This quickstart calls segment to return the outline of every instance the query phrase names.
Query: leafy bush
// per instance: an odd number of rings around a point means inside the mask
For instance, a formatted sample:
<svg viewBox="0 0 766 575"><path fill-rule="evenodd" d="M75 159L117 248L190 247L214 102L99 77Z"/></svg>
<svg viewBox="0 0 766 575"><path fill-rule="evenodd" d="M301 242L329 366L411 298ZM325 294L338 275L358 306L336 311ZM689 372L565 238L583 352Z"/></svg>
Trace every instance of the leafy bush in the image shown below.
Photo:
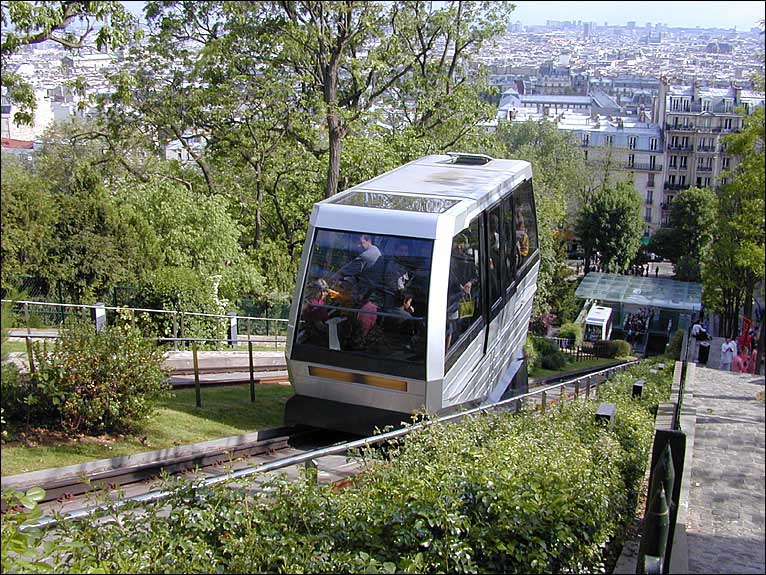
<svg viewBox="0 0 766 575"><path fill-rule="evenodd" d="M534 346L539 356L542 357L560 351L557 342L546 338L538 337L532 338Z"/></svg>
<svg viewBox="0 0 766 575"><path fill-rule="evenodd" d="M523 347L524 355L527 361L527 368L530 369L538 366L538 361L539 357L534 342L534 338L528 337L525 342Z"/></svg>
<svg viewBox="0 0 766 575"><path fill-rule="evenodd" d="M615 342L617 340L597 340L593 345L595 354L599 357L608 358L613 358L617 356L618 346Z"/></svg>
<svg viewBox="0 0 766 575"><path fill-rule="evenodd" d="M374 452L364 452L365 472L355 477L347 488L319 484L309 471L302 482L289 482L285 476L274 478L260 490L208 487L196 489L180 480L166 487L178 490L168 500L142 505L142 514L121 514L120 521L64 522L46 536L46 546L21 545L27 561L45 561L51 572L283 572L496 572L541 573L604 572L604 549L610 541L619 540L631 519L648 460L653 432L652 409L670 393L669 370L651 375L648 364L617 375L599 387L598 400L617 403L617 416L613 432L594 421L598 401L566 402L543 413L525 408L520 414L490 413L466 418L460 424L427 426L389 446L385 459ZM17 571L28 566L12 559L3 545L3 571ZM639 376L648 381L641 399L631 398L632 381ZM3 542L14 540L15 533L4 519ZM104 518L115 513L108 508L99 511Z"/></svg>
<svg viewBox="0 0 766 575"><path fill-rule="evenodd" d="M99 433L129 430L152 413L153 401L163 398L169 387L162 365L164 358L161 350L145 339L137 328L129 324L113 326L97 333L89 323L70 322L50 350L43 344L35 344L33 356L37 369L35 373L19 381L12 390L3 389L3 403L8 392L9 406L4 405L9 417L20 419L23 414L27 421L46 427L60 427L69 432L86 433Z"/></svg>
<svg viewBox="0 0 766 575"><path fill-rule="evenodd" d="M678 329L674 334L668 344L664 355L669 358L676 360L680 359L683 343L684 335L685 333L683 329Z"/></svg>
<svg viewBox="0 0 766 575"><path fill-rule="evenodd" d="M572 323L567 323L562 325L559 331L559 337L563 338L567 338L574 342L574 346L579 346L582 344L583 336L583 331L582 327L578 324Z"/></svg>
<svg viewBox="0 0 766 575"><path fill-rule="evenodd" d="M617 340L612 340L616 346L615 357L626 357L631 356L633 351L632 347L629 342L621 339L615 339Z"/></svg>
<svg viewBox="0 0 766 575"><path fill-rule="evenodd" d="M543 356L541 363L541 367L551 370L557 370L563 368L566 364L568 360L564 353L558 350Z"/></svg>

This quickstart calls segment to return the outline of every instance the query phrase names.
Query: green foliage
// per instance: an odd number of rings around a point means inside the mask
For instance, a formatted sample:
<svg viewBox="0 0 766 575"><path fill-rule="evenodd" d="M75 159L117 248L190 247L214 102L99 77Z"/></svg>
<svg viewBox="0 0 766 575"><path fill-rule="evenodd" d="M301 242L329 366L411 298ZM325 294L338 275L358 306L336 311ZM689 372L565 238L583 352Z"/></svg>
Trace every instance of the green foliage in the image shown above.
<svg viewBox="0 0 766 575"><path fill-rule="evenodd" d="M10 289L16 277L26 274L34 274L45 275L50 263L47 258L53 239L52 230L57 218L54 201L44 180L22 165L13 157L3 151L2 158L2 179L0 183L0 224L2 228L2 242L0 248L2 263L0 271L2 289Z"/></svg>
<svg viewBox="0 0 766 575"><path fill-rule="evenodd" d="M523 348L524 352L524 356L527 361L527 369L529 370L539 365L539 354L536 347L535 342L535 338L528 336L524 344Z"/></svg>
<svg viewBox="0 0 766 575"><path fill-rule="evenodd" d="M575 346L579 346L582 344L583 334L583 329L581 325L573 323L566 323L561 326L559 332L559 337L563 338L567 338L574 342Z"/></svg>
<svg viewBox="0 0 766 575"><path fill-rule="evenodd" d="M668 241L668 249L663 249L675 265L675 274L677 279L681 281L700 281L700 263L708 245L712 239L712 232L716 214L717 200L714 191L692 187L679 193L672 202L670 216L671 232Z"/></svg>
<svg viewBox="0 0 766 575"><path fill-rule="evenodd" d="M69 322L51 349L42 344L35 344L33 357L38 370L19 382L16 390L4 389L2 400L8 416L32 422L44 427L61 428L70 433L99 433L129 430L150 415L155 401L164 397L168 384L162 365L164 358L161 349L145 339L138 329L127 323L96 332L91 324L83 322Z"/></svg>
<svg viewBox="0 0 766 575"><path fill-rule="evenodd" d="M627 357L631 356L633 351L630 343L624 340L620 339L612 340L616 346L615 357Z"/></svg>
<svg viewBox="0 0 766 575"><path fill-rule="evenodd" d="M543 413L525 409L519 414L490 413L468 418L459 424L428 426L389 446L385 460L372 450L362 454L365 469L347 488L319 484L308 471L301 482L275 477L258 491L217 486L196 489L189 483L173 480L165 488L177 490L168 500L142 505L142 514L122 513L120 521L64 522L45 538L49 544L35 549L38 539L18 552L30 551L25 561L45 561L53 572L239 572L243 573L430 572L604 572L604 546L621 538L626 525L631 522L650 453L656 404L670 395L669 371L650 374L651 363L623 373L599 387L599 400L618 404L614 432L595 422L596 401L569 401ZM28 570L29 566L4 553L4 571ZM631 398L632 380L640 377L648 380L641 399ZM14 539L19 518L4 522L3 543ZM115 513L108 507L98 513L105 518Z"/></svg>
<svg viewBox="0 0 766 575"><path fill-rule="evenodd" d="M683 329L678 329L673 335L668 344L664 355L675 360L680 360L683 343L684 336L685 332Z"/></svg>
<svg viewBox="0 0 766 575"><path fill-rule="evenodd" d="M764 280L766 269L764 254L766 250L766 195L766 160L764 146L766 135L763 107L758 107L751 115L745 118L744 129L738 134L732 134L726 138L727 152L740 156L740 161L733 169L731 183L720 188L716 226L713 235L714 239L703 263L703 301L708 309L720 313L722 321L721 334L732 335L737 333L740 309L744 308L744 314L752 317L752 298L756 284ZM760 86L764 82L761 75Z"/></svg>
<svg viewBox="0 0 766 575"><path fill-rule="evenodd" d="M568 132L558 130L555 124L546 120L530 121L520 123L501 122L497 130L497 138L505 148L505 157L529 160L532 165L541 257L541 265L538 274L537 287L532 316L538 317L556 305L558 287L561 283L561 268L564 261L564 253L557 238L563 230L571 229L571 224L586 187L586 166L581 147L572 138Z"/></svg>
<svg viewBox="0 0 766 575"><path fill-rule="evenodd" d="M594 343L594 349L596 354L600 357L610 358L621 357L629 357L632 353L632 346L627 341L616 339L614 340L599 340Z"/></svg>
<svg viewBox="0 0 766 575"><path fill-rule="evenodd" d="M557 350L542 357L541 363L541 367L545 369L553 370L557 370L562 368L566 365L567 361L567 357L561 350Z"/></svg>
<svg viewBox="0 0 766 575"><path fill-rule="evenodd" d="M603 269L610 273L618 273L626 270L638 251L643 231L643 224L640 213L641 205L641 198L632 183L618 182L615 186L602 188L583 207L578 218L577 231L584 246L586 266L595 252L600 252Z"/></svg>
<svg viewBox="0 0 766 575"><path fill-rule="evenodd" d="M2 85L12 103L19 107L12 120L17 123L32 125L36 104L34 90L24 78L8 69L9 57L17 53L24 47L47 41L55 42L68 49L73 50L92 45L98 50L107 49L114 50L139 37L141 33L136 26L136 19L119 3L107 1L72 2L51 1L3 2L1 12L4 31L0 51L2 59Z"/></svg>

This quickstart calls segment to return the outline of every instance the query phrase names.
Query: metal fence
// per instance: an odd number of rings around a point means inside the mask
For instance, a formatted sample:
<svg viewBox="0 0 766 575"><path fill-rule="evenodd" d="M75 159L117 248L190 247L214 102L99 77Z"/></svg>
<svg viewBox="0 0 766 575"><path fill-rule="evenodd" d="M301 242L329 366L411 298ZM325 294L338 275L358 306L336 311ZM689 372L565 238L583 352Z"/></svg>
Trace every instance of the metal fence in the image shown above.
<svg viewBox="0 0 766 575"><path fill-rule="evenodd" d="M101 304L77 304L3 299L2 303L11 305L22 329L31 334L31 329L41 327L34 318L42 314L48 317L54 316L58 319L52 326L59 329L68 318L74 316L92 321L97 329L117 322L126 314L131 314L133 322L142 329L146 337L162 339L173 342L174 348L194 340L224 341L233 346L253 340L281 345L285 341L288 319L242 315L232 312L224 314L128 307L108 306ZM49 330L55 335L57 329Z"/></svg>

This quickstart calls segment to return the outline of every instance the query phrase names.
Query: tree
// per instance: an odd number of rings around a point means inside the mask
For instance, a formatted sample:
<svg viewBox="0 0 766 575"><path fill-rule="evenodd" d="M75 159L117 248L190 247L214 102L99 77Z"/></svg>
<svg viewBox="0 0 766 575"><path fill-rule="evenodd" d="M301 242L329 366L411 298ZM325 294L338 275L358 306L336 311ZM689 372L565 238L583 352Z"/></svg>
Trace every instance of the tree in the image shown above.
<svg viewBox="0 0 766 575"><path fill-rule="evenodd" d="M563 247L557 239L557 235L571 227L575 208L586 187L586 170L584 156L579 145L573 140L570 133L558 130L555 123L546 120L536 121L531 120L523 123L500 122L496 135L505 148L505 157L528 160L532 163L535 200L537 213L541 256L541 265L538 277L538 284L533 311L534 318L546 312L556 303L553 285L562 274L560 267L565 265Z"/></svg>
<svg viewBox="0 0 766 575"><path fill-rule="evenodd" d="M591 259L595 253L599 254L601 266L608 273L619 273L625 271L639 249L643 228L643 222L641 218L641 197L632 185L624 182L619 182L613 187L608 187L598 190L581 210L577 225L577 232L583 244L586 266L589 266Z"/></svg>
<svg viewBox="0 0 766 575"><path fill-rule="evenodd" d="M107 48L114 50L139 37L135 19L120 2L63 0L59 1L3 1L0 5L3 26L12 28L3 32L2 42L0 50L2 66L2 86L6 89L9 100L20 107L13 119L18 124L32 124L36 105L34 90L29 83L18 74L7 69L12 55L16 54L23 47L51 41L71 50L78 50L93 44L99 50Z"/></svg>
<svg viewBox="0 0 766 575"><path fill-rule="evenodd" d="M731 182L721 187L719 194L718 215L712 245L703 267L703 299L710 310L721 313L723 334L733 335L737 333L740 308L747 316L752 317L752 301L754 288L757 282L764 280L766 243L766 227L764 190L766 186L766 172L764 152L764 110L761 106L745 120L745 128L741 133L727 137L728 152L739 156L740 160L733 173Z"/></svg>
<svg viewBox="0 0 766 575"><path fill-rule="evenodd" d="M52 232L57 216L47 182L43 179L38 177L12 157L3 152L2 159L2 170L0 211L2 232L2 242L0 243L2 288L8 291L20 275L39 275L48 267L47 254L53 240Z"/></svg>
<svg viewBox="0 0 766 575"><path fill-rule="evenodd" d="M712 233L716 215L717 199L712 190L693 187L682 191L677 195L671 205L670 222L672 233L671 240L673 247L671 260L675 267L675 275L678 280L697 282L701 280L701 263L706 249L712 239Z"/></svg>

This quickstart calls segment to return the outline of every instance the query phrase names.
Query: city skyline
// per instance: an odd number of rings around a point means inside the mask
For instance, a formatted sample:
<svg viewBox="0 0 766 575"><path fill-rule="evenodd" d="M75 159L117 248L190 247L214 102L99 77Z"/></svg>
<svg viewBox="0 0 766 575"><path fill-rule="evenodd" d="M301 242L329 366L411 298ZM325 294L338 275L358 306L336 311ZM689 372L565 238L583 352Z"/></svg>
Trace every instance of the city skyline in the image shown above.
<svg viewBox="0 0 766 575"><path fill-rule="evenodd" d="M683 2L676 4L658 1L631 1L610 3L599 1L557 1L521 0L512 2L517 6L511 15L511 21L520 21L525 25L545 25L547 21L578 20L592 22L602 25L606 22L610 25L625 25L630 21L636 22L636 26L642 27L648 22L653 24L662 23L670 27L707 28L735 28L739 31L747 31L758 26L766 11L766 1L743 0L739 1L707 1L701 4L694 4ZM135 15L143 17L143 8L146 3L142 0L123 0L123 4Z"/></svg>
<svg viewBox="0 0 766 575"><path fill-rule="evenodd" d="M654 24L661 23L670 27L701 28L731 28L736 27L738 31L747 31L756 26L763 20L766 9L766 1L707 1L700 4L653 1L645 2L633 1L608 3L597 1L576 2L572 1L521 1L514 2L516 7L512 14L512 21L520 21L525 25L543 25L548 21L580 21L596 22L599 26L606 22L610 25L625 25L631 21L635 22L637 27L643 27L648 22Z"/></svg>

